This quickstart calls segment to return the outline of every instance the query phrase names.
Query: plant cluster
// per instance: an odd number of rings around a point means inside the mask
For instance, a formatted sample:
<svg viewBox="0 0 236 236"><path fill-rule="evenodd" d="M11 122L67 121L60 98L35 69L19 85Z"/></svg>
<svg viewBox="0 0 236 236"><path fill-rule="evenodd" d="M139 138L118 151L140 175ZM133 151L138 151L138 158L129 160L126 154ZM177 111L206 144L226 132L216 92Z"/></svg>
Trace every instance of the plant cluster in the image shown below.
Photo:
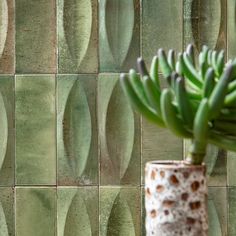
<svg viewBox="0 0 236 236"><path fill-rule="evenodd" d="M187 139L191 139L191 146L186 161L191 164L201 164L205 155L207 144L210 143L227 150L236 151L236 59L225 62L224 50L219 52L208 48L207 46L203 46L198 58L195 55L193 45L188 45L187 49L183 53L175 54L174 50L169 50L167 56L163 49L159 49L156 56L153 57L150 71L147 70L144 60L141 58L137 58L138 73L132 68L128 74L121 74L120 79L121 85L124 91L134 108L146 118L159 126L170 129L177 136ZM165 89L160 87L160 74L162 74L168 85Z"/></svg>

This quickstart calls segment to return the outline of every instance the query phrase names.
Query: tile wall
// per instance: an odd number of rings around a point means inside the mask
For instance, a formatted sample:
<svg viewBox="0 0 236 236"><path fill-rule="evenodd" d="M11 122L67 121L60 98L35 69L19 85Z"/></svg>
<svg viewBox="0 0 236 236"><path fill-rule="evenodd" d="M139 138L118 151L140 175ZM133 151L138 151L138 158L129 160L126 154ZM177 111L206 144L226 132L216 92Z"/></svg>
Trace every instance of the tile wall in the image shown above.
<svg viewBox="0 0 236 236"><path fill-rule="evenodd" d="M236 0L230 0L49 0L0 0L0 7L0 235L5 236L96 236L145 236L143 206L143 171L145 161L159 159L182 159L184 154L182 141L175 138L167 131L155 127L134 114L123 95L118 83L119 73L124 72L135 65L136 58L141 54L147 61L147 65L159 47L181 51L191 41L199 51L203 43L214 49L226 49L228 57L236 57ZM236 236L236 154L224 152L210 145L206 161L208 166L209 192L210 236Z"/></svg>

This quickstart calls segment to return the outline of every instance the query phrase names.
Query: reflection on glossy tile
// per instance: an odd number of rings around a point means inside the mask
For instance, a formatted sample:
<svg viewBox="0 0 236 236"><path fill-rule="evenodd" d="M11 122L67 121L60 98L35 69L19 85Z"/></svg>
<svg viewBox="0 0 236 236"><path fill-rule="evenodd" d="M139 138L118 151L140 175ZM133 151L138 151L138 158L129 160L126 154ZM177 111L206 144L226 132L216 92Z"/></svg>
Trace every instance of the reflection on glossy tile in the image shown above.
<svg viewBox="0 0 236 236"><path fill-rule="evenodd" d="M208 145L207 150L207 152L204 161L205 162L207 166L208 182L208 186L226 186L227 172L227 168L226 170L227 164L227 152L217 147L212 145ZM190 146L190 141L186 140L184 142L184 149L185 153L184 156L187 156L188 150Z"/></svg>
<svg viewBox="0 0 236 236"><path fill-rule="evenodd" d="M122 0L118 1L108 0L100 0L99 7L100 12L99 23L99 40L100 62L100 71L103 72L107 71L111 72L118 71L127 71L130 67L134 67L136 63L136 59L139 55L139 23L140 17L139 13L140 9L139 2L138 0Z"/></svg>
<svg viewBox="0 0 236 236"><path fill-rule="evenodd" d="M228 57L231 58L235 58L236 56L236 46L235 48L236 40L236 24L235 20L236 16L236 4L235 0L228 0L227 5L227 30L228 48Z"/></svg>
<svg viewBox="0 0 236 236"><path fill-rule="evenodd" d="M121 184L126 184L139 185L140 181L140 128L139 119L133 112L126 98L121 90L119 81L118 80L118 75L110 74L100 74L98 85L98 114L99 134L101 153L101 158L100 162L101 166L101 185L114 184L112 185Z"/></svg>
<svg viewBox="0 0 236 236"><path fill-rule="evenodd" d="M55 152L56 147L55 126L55 79L53 75L36 75L32 76L16 76L16 183L22 185L28 184L35 185L54 185L56 182L56 156Z"/></svg>
<svg viewBox="0 0 236 236"><path fill-rule="evenodd" d="M1 113L0 122L0 131L1 129L0 136L0 186L14 186L14 165L15 147L14 142L15 144L14 129L14 76L0 76L0 109Z"/></svg>
<svg viewBox="0 0 236 236"><path fill-rule="evenodd" d="M209 225L209 233L208 231L209 236L223 236L228 235L227 232L227 189L224 187L210 187L209 189L208 204Z"/></svg>
<svg viewBox="0 0 236 236"><path fill-rule="evenodd" d="M56 9L55 0L39 0L35 1L27 0L16 1L16 69L17 73L52 73L56 72Z"/></svg>
<svg viewBox="0 0 236 236"><path fill-rule="evenodd" d="M71 185L84 184L88 185L97 183L98 167L98 156L97 133L96 106L96 80L95 76L87 75L62 75L58 77L57 89L58 88L57 101L58 107L57 141L58 169L58 185Z"/></svg>
<svg viewBox="0 0 236 236"><path fill-rule="evenodd" d="M130 188L101 187L100 190L100 235L103 236L110 235L114 236L119 235L127 235L132 236L141 235L141 209L140 188L128 187Z"/></svg>
<svg viewBox="0 0 236 236"><path fill-rule="evenodd" d="M16 228L17 236L55 236L56 234L56 189L52 188L21 188L17 187L16 190Z"/></svg>
<svg viewBox="0 0 236 236"><path fill-rule="evenodd" d="M11 236L15 235L14 213L14 196L13 189L9 187L0 187L0 235L3 236Z"/></svg>
<svg viewBox="0 0 236 236"><path fill-rule="evenodd" d="M14 37L14 33L15 28L14 21L14 2L11 0L1 0L0 5L0 16L1 20L0 25L0 73L14 73L14 42L15 44Z"/></svg>
<svg viewBox="0 0 236 236"><path fill-rule="evenodd" d="M58 27L59 58L59 72L62 73L92 73L97 72L98 65L97 46L98 41L97 10L97 0L81 0L77 1L65 0L58 0Z"/></svg>
<svg viewBox="0 0 236 236"><path fill-rule="evenodd" d="M83 187L81 188L58 188L57 193L58 198L57 205L58 212L57 213L58 217L57 224L58 236L69 236L73 235L80 236L97 236L98 234L99 223L98 220L99 219L98 214L98 187Z"/></svg>
<svg viewBox="0 0 236 236"><path fill-rule="evenodd" d="M182 51L182 0L143 0L142 3L143 14L142 19L142 55L146 60L148 65L150 65L151 59L156 53L157 49L161 47L167 50L168 49L172 48L178 51Z"/></svg>
<svg viewBox="0 0 236 236"><path fill-rule="evenodd" d="M228 189L228 211L229 209L228 216L228 232L227 236L235 236L236 234L236 188L234 187L232 187Z"/></svg>
<svg viewBox="0 0 236 236"><path fill-rule="evenodd" d="M184 44L185 46L190 43L193 43L200 52L202 45L206 45L214 49L220 49L225 48L226 44L226 0L211 0L207 1L195 0L184 0Z"/></svg>

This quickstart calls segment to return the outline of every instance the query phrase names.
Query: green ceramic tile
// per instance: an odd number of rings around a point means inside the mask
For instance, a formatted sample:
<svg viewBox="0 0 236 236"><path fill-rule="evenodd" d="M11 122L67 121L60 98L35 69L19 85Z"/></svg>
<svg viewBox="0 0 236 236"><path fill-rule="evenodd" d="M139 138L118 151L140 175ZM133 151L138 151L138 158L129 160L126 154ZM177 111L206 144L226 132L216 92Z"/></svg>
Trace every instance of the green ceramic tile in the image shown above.
<svg viewBox="0 0 236 236"><path fill-rule="evenodd" d="M16 0L16 69L17 73L52 73L56 72L56 9L55 0L39 0L35 1L27 0Z"/></svg>
<svg viewBox="0 0 236 236"><path fill-rule="evenodd" d="M93 73L97 72L98 68L98 48L97 50L98 39L97 0L67 1L69 0L58 0L57 8L58 22L58 38L59 60L58 65L59 73Z"/></svg>
<svg viewBox="0 0 236 236"><path fill-rule="evenodd" d="M236 188L234 187L232 187L228 189L228 221L228 232L227 236L235 236L236 234Z"/></svg>
<svg viewBox="0 0 236 236"><path fill-rule="evenodd" d="M99 230L98 194L98 187L82 187L80 188L58 188L57 193L58 198L57 203L57 235L60 236L72 235L77 236L97 236Z"/></svg>
<svg viewBox="0 0 236 236"><path fill-rule="evenodd" d="M18 187L16 190L16 236L55 236L56 234L56 188L37 188L21 187L23 188Z"/></svg>
<svg viewBox="0 0 236 236"><path fill-rule="evenodd" d="M208 145L207 151L206 154L204 161L206 163L207 167L208 182L208 186L226 186L227 182L227 162L228 160L226 151L223 150L218 148L217 147L212 145ZM185 156L187 156L188 150L190 145L190 141L185 140L184 150L185 152Z"/></svg>
<svg viewBox="0 0 236 236"><path fill-rule="evenodd" d="M1 0L0 5L0 16L1 20L0 25L0 33L1 31L0 38L0 73L3 73L8 74L14 73L14 48L15 40L14 36L15 32L14 11L14 1L10 0Z"/></svg>
<svg viewBox="0 0 236 236"><path fill-rule="evenodd" d="M54 185L56 182L56 144L55 97L55 79L53 75L36 75L28 76L22 75L24 76L16 76L16 183L22 185L28 184L31 185Z"/></svg>
<svg viewBox="0 0 236 236"><path fill-rule="evenodd" d="M14 193L13 189L8 187L0 187L0 235L3 236L14 236L15 234L14 212Z"/></svg>
<svg viewBox="0 0 236 236"><path fill-rule="evenodd" d="M141 209L140 188L138 187L117 188L113 187L101 187L100 190L100 236L116 236L121 235L123 236L128 235L133 236L137 235L141 235Z"/></svg>
<svg viewBox="0 0 236 236"><path fill-rule="evenodd" d="M210 187L209 189L208 204L209 228L209 233L208 231L209 236L224 236L228 235L227 232L227 189L224 187Z"/></svg>
<svg viewBox="0 0 236 236"><path fill-rule="evenodd" d="M236 4L235 0L228 0L227 5L227 30L228 48L228 57L231 58L235 58L236 56L236 50L235 46L236 40L236 24L235 20L236 14Z"/></svg>
<svg viewBox="0 0 236 236"><path fill-rule="evenodd" d="M0 153L0 186L14 186L14 160L15 152L14 117L14 76L4 76L0 75L0 108L1 112L0 123Z"/></svg>
<svg viewBox="0 0 236 236"><path fill-rule="evenodd" d="M110 185L123 184L140 185L140 125L138 116L134 114L126 98L121 90L120 84L118 80L119 75L115 74L100 74L98 82L98 122L99 126L100 152L101 156L100 161L101 176L100 180L102 185Z"/></svg>
<svg viewBox="0 0 236 236"><path fill-rule="evenodd" d="M183 28L184 36L184 44L185 46L190 43L193 43L200 52L202 45L206 45L214 49L220 49L225 48L226 44L226 0L221 0L217 1L213 0L203 1L188 0L184 0L184 30Z"/></svg>
<svg viewBox="0 0 236 236"><path fill-rule="evenodd" d="M96 107L96 77L92 75L59 75L57 82L57 95L58 99L57 104L57 121L58 119L57 128L57 146L58 168L58 184L61 185L87 185L96 184L98 180L98 157L97 130Z"/></svg>
<svg viewBox="0 0 236 236"><path fill-rule="evenodd" d="M182 48L182 0L143 0L142 3L142 54L146 61L148 65L150 65L151 59L156 53L158 48L162 47L167 50L171 48L181 52Z"/></svg>
<svg viewBox="0 0 236 236"><path fill-rule="evenodd" d="M140 19L140 5L139 0L122 0L118 1L110 0L99 0L99 38L100 72L104 72L127 71L131 67L135 67L136 63L136 59L140 53L139 44L140 46L140 25L139 27Z"/></svg>
<svg viewBox="0 0 236 236"><path fill-rule="evenodd" d="M236 186L236 170L235 172L236 164L236 153L234 152L228 152L227 155L227 185L230 186Z"/></svg>

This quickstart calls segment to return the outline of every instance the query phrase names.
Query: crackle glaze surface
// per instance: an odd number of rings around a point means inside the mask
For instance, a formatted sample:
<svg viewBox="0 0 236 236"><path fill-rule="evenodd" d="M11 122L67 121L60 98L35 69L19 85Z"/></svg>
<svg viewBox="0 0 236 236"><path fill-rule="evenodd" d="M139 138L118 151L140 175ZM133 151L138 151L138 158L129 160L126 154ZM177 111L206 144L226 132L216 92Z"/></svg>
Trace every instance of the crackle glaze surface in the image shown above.
<svg viewBox="0 0 236 236"><path fill-rule="evenodd" d="M183 162L173 162L173 164L166 162L150 162L146 164L145 175L145 196L146 218L146 226L147 236L200 236L207 236L208 227L207 206L206 208L207 195L206 172L205 166L196 166L198 167L184 165Z"/></svg>

